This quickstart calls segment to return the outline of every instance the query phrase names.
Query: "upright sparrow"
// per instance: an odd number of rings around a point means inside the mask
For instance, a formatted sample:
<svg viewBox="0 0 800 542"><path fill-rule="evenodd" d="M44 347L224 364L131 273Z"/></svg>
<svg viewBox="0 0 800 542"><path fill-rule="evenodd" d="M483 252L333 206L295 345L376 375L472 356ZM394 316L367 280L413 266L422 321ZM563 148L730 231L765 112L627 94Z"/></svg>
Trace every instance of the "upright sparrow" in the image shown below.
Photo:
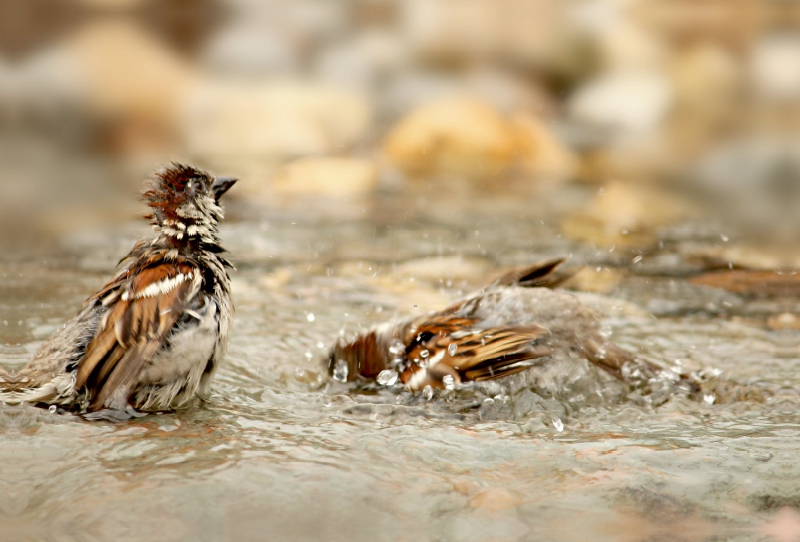
<svg viewBox="0 0 800 542"><path fill-rule="evenodd" d="M7 374L2 377L2 400L62 406L75 410L95 411L104 409L125 410L130 406L143 411L169 410L184 405L197 395L202 397L208 393L212 379L227 349L233 308L227 269L232 265L220 254L224 252L217 234L217 224L224 215L218 200L237 180L216 176L184 164L174 163L155 173L146 186L144 197L152 211L149 215L155 234L152 238L140 240L120 263L119 271L108 283L86 301L80 312L42 344L32 360L17 374Z"/></svg>

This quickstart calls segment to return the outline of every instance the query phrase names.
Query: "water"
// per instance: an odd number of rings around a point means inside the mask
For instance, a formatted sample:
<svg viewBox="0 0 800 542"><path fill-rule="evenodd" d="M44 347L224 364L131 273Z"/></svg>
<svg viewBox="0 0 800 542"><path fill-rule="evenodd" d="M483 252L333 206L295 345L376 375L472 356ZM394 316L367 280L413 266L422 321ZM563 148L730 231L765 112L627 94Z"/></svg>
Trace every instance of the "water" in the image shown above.
<svg viewBox="0 0 800 542"><path fill-rule="evenodd" d="M691 286L673 270L682 263L662 254L647 254L648 272L624 276L608 305L616 309L605 332L620 344L682 367L708 371L737 391L700 403L677 397L656 407L592 373L607 393L602 397L583 395L578 383L559 394L508 391L501 386L411 394L395 384L396 374L387 374L380 385L357 385L328 380L321 361L337 337L401 313L407 315L438 308L475 287L497 265L514 265L557 254L573 254L573 260L605 268L632 261L634 254L571 243L559 236L558 217L586 198L572 189L546 200L529 193L471 198L449 193L443 206L424 194L388 195L335 212L301 204L283 211L239 202L221 233L235 260L234 291L237 309L231 347L208 402L176 413L148 416L119 423L88 422L64 412L28 407L0 407L0 530L3 540L469 540L792 540L800 537L800 480L798 407L797 331L771 331L765 323L770 315L797 310L796 300L757 299ZM2 364L18 369L46 336L73 314L147 226L123 224L110 230L66 233L52 246L33 247L0 264L6 284L0 302Z"/></svg>

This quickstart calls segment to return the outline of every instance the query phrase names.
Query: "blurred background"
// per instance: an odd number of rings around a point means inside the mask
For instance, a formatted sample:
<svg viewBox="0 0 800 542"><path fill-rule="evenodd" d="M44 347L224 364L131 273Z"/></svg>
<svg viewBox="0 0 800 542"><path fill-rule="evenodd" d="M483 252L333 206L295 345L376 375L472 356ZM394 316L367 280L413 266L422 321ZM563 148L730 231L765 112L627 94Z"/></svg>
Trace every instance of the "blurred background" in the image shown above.
<svg viewBox="0 0 800 542"><path fill-rule="evenodd" d="M0 213L8 241L98 227L142 214L135 196L146 174L167 160L183 160L244 179L232 196L233 203L267 211L301 201L300 209L346 215L377 195L416 193L445 199L452 195L519 194L533 199L574 192L576 212L561 223L564 234L589 243L614 245L619 237L693 216L714 227L724 242L733 237L749 249L720 256L730 265L793 269L798 261L796 235L800 221L800 3L785 0L340 0L4 0L0 6Z"/></svg>

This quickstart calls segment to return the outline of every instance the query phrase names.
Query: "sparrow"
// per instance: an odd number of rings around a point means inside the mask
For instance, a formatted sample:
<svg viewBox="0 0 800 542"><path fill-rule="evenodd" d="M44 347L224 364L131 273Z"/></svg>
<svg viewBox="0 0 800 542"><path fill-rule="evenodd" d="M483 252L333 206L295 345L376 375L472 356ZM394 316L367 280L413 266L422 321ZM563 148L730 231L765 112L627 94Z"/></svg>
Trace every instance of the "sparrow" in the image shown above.
<svg viewBox="0 0 800 542"><path fill-rule="evenodd" d="M565 258L556 258L510 271L486 287L438 312L376 326L349 338L339 338L326 360L328 372L335 380L346 382L359 378L376 381L384 385L392 385L398 381L408 390L430 392L434 389L455 389L464 383L500 379L536 366L542 366L561 354L585 359L622 381L636 386L660 378L683 384L693 393L700 391L692 375L680 374L648 360L641 359L605 338L599 328L604 315L583 303L573 294L556 288L572 275L559 269Z"/></svg>
<svg viewBox="0 0 800 542"><path fill-rule="evenodd" d="M216 370L225 354L229 340L233 308L228 271L232 266L224 257L217 229L224 212L218 202L237 180L229 177L215 177L204 171L185 164L174 163L154 173L145 185L144 198L151 211L146 217L152 222L154 237L140 240L120 262L117 274L85 302L79 313L43 343L32 359L19 373L1 375L4 401L51 405L87 412L136 410L145 411L171 410L187 404L195 395L202 397L207 395Z"/></svg>

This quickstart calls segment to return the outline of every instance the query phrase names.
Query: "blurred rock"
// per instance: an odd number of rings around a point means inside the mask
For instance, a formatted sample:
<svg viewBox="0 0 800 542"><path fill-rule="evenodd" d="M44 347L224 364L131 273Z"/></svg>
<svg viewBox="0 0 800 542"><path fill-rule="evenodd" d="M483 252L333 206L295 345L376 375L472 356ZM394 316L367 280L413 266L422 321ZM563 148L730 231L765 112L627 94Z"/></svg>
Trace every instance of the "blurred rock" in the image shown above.
<svg viewBox="0 0 800 542"><path fill-rule="evenodd" d="M481 68L470 70L466 73L445 73L415 69L411 68L400 73L389 85L379 98L383 114L390 118L395 118L404 114L410 110L430 101L468 96L485 101L503 113L509 114L515 111L529 111L548 116L553 116L557 108L555 100L547 91L536 84L507 70Z"/></svg>
<svg viewBox="0 0 800 542"><path fill-rule="evenodd" d="M607 246L648 246L655 242L658 229L670 224L690 213L686 203L654 189L633 186L615 181L607 184L599 190L594 200L584 209L569 216L563 220L561 226L565 236L575 240Z"/></svg>
<svg viewBox="0 0 800 542"><path fill-rule="evenodd" d="M767 99L796 101L800 100L800 38L795 34L786 34L771 35L764 38L756 44L751 53L751 74L753 85L760 95Z"/></svg>
<svg viewBox="0 0 800 542"><path fill-rule="evenodd" d="M311 157L301 159L286 165L277 172L270 185L271 190L282 195L339 197L356 196L371 192L377 184L377 168L373 162L361 159L351 158Z"/></svg>
<svg viewBox="0 0 800 542"><path fill-rule="evenodd" d="M88 100L94 114L109 125L106 146L125 151L168 149L177 143L181 104L188 92L197 82L196 74L191 67L169 50L161 46L132 22L122 18L111 18L84 25L80 31L63 45L64 51L74 56L82 74L75 77L84 78L89 93Z"/></svg>
<svg viewBox="0 0 800 542"><path fill-rule="evenodd" d="M513 161L516 148L516 139L514 131L507 121L485 102L469 98L434 101L419 107L412 111L392 128L385 141L384 149L392 164L409 174L449 173L485 177L491 177L503 171Z"/></svg>
<svg viewBox="0 0 800 542"><path fill-rule="evenodd" d="M541 120L529 113L516 113L509 120L484 100L465 97L439 99L420 106L413 110L393 127L386 138L384 150L394 166L411 175L463 175L471 177L489 178L497 176L513 164L518 164L524 172L536 178L549 179L563 179L572 177L578 169L578 159L550 131Z"/></svg>
<svg viewBox="0 0 800 542"><path fill-rule="evenodd" d="M627 133L647 133L660 126L672 100L672 89L666 77L658 72L634 71L624 71L604 75L587 83L576 91L569 99L567 104L570 115L576 119L587 123L617 127Z"/></svg>
<svg viewBox="0 0 800 542"><path fill-rule="evenodd" d="M771 3L755 0L648 0L634 3L635 16L649 31L663 36L673 42L689 42L702 39L711 40L738 47L745 47L750 43L763 20L759 11L764 6Z"/></svg>
<svg viewBox="0 0 800 542"><path fill-rule="evenodd" d="M603 10L595 15L598 50L605 71L614 72L624 70L645 70L659 67L663 65L666 56L667 48L659 36L637 22L628 9L619 6L618 2L591 2L587 4L596 10Z"/></svg>
<svg viewBox="0 0 800 542"><path fill-rule="evenodd" d="M487 2L480 0L413 0L402 3L402 31L409 45L421 55L439 58L455 58L484 57L491 55L532 63L544 63L552 56L553 48L558 43L559 32L562 27L562 16L563 4L557 0L507 0L501 3Z"/></svg>
<svg viewBox="0 0 800 542"><path fill-rule="evenodd" d="M741 124L746 95L745 80L740 60L730 51L716 44L706 42L690 47L675 54L670 63L670 74L675 90L675 104L668 123L668 144L679 156L679 161L691 163L701 158L722 134L730 132Z"/></svg>
<svg viewBox="0 0 800 542"><path fill-rule="evenodd" d="M280 31L265 32L262 25L254 24L242 24L228 27L213 38L204 51L203 61L215 74L253 76L261 76L287 73L296 68L299 62L298 53L290 45L291 41Z"/></svg>
<svg viewBox="0 0 800 542"><path fill-rule="evenodd" d="M712 43L703 43L682 52L674 57L671 62L671 74L674 85L676 102L681 106L691 108L695 114L711 114L718 113L720 109L728 108L738 93L742 91L743 75L737 59L727 50Z"/></svg>
<svg viewBox="0 0 800 542"><path fill-rule="evenodd" d="M354 37L343 44L322 50L317 60L316 70L321 79L335 84L378 92L382 83L406 66L409 61L408 52L401 41L394 36L384 31L366 31Z"/></svg>
<svg viewBox="0 0 800 542"><path fill-rule="evenodd" d="M228 81L224 82L209 82L196 89L189 103L183 128L189 151L196 154L211 155L290 155L323 154L352 146L364 138L369 130L372 118L372 107L365 97L351 91L324 85L297 81L267 82Z"/></svg>
<svg viewBox="0 0 800 542"><path fill-rule="evenodd" d="M577 157L556 139L543 123L538 118L526 113L521 113L512 117L512 125L515 131L517 141L516 145L520 163L524 170L538 178L549 179L569 179L576 174L579 164Z"/></svg>

